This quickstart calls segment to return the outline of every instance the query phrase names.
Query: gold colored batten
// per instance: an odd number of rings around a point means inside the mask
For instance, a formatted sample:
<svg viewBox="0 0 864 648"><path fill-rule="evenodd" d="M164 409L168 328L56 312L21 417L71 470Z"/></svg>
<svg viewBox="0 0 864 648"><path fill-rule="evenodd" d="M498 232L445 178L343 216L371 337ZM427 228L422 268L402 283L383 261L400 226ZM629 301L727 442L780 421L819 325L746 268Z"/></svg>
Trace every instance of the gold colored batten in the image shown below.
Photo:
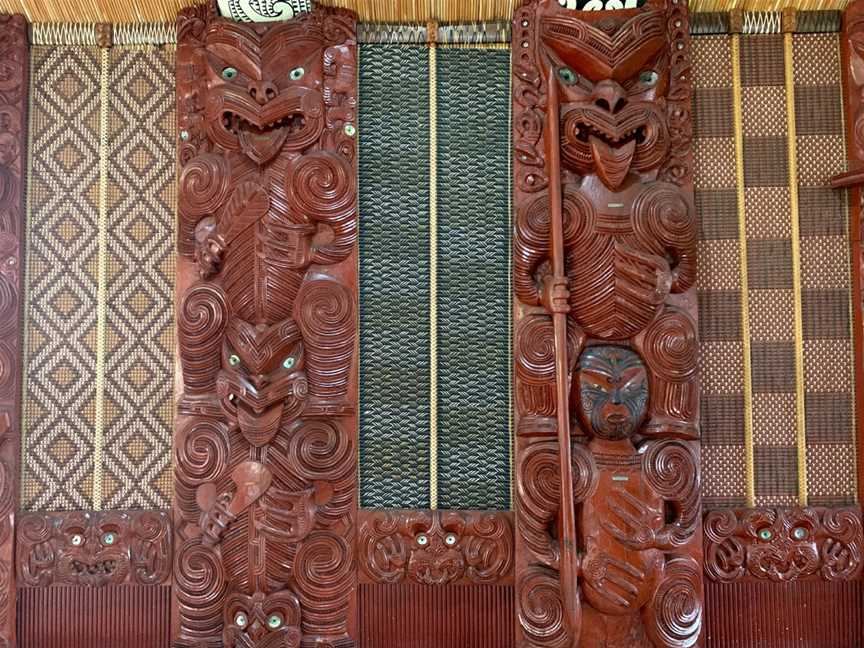
<svg viewBox="0 0 864 648"><path fill-rule="evenodd" d="M733 97L733 122L735 153L736 187L736 195L739 235L739 261L741 281L741 319L743 363L744 432L746 501L748 507L755 506L755 469L753 427L753 408L752 367L750 337L748 267L747 258L747 241L744 181L742 98L740 58L740 35L736 33L731 36L732 81Z"/></svg>
<svg viewBox="0 0 864 648"><path fill-rule="evenodd" d="M98 240L98 255L96 357L95 416L93 451L92 501L94 510L100 510L102 506L103 449L104 435L106 323L107 317L107 287L108 167L109 73L110 53L108 48L100 48L100 116L99 163Z"/></svg>
<svg viewBox="0 0 864 648"><path fill-rule="evenodd" d="M796 398L796 436L798 479L798 499L800 505L806 506L808 501L804 369L803 346L803 316L801 272L800 230L799 217L795 99L793 34L795 19L793 11L784 11L783 18L784 36L784 67L786 102L787 140L790 204L794 315L794 351Z"/></svg>
<svg viewBox="0 0 864 648"><path fill-rule="evenodd" d="M437 417L438 402L437 385L437 208L437 53L436 42L429 43L428 57L429 75L429 324L430 340L429 357L430 367L429 436L429 450L430 508L434 510L438 505L438 440ZM437 25L429 25L429 34L437 34Z"/></svg>

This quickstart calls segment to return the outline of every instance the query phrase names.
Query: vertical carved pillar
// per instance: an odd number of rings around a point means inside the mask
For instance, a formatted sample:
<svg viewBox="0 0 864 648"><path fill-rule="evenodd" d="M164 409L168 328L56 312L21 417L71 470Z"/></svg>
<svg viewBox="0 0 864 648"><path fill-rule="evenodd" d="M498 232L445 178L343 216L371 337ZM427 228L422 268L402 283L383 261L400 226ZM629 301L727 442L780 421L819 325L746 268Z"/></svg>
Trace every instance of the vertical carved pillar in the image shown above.
<svg viewBox="0 0 864 648"><path fill-rule="evenodd" d="M23 293L23 246L26 158L25 154L28 64L27 25L23 16L0 16L0 647L15 645L15 586L13 554L20 428L20 398L22 345L21 316L21 297Z"/></svg>
<svg viewBox="0 0 864 648"><path fill-rule="evenodd" d="M182 386L175 432L175 645L187 647L353 646L356 585L353 550L356 507L356 403L357 385L356 43L354 14L323 8L287 22L252 25L217 18L198 8L179 17L177 65L180 179L179 202L178 333Z"/></svg>
<svg viewBox="0 0 864 648"><path fill-rule="evenodd" d="M703 607L699 457L698 357L695 290L697 224L692 194L690 42L687 4L682 0L649 0L638 10L576 12L557 0L533 0L515 12L513 28L513 117L515 202L513 259L516 412L517 602L519 639L529 646L584 646L615 645L685 647L698 643Z"/></svg>
<svg viewBox="0 0 864 648"><path fill-rule="evenodd" d="M849 219L852 267L853 335L855 366L857 448L857 485L859 497L864 490L864 428L862 410L864 406L864 319L861 314L864 307L864 258L862 248L864 206L862 190L864 183L864 1L858 0L849 4L844 14L841 41L848 168L846 173L837 176L832 179L832 186L836 188L849 187Z"/></svg>

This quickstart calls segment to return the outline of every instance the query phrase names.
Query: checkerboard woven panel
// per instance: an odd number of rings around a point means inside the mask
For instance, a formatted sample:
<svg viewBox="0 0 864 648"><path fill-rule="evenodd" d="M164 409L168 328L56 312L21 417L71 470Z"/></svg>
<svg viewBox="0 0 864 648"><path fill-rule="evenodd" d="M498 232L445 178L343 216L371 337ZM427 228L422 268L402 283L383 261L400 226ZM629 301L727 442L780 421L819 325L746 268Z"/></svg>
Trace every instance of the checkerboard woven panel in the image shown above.
<svg viewBox="0 0 864 648"><path fill-rule="evenodd" d="M171 50L112 48L108 61L107 133L102 133L100 89L102 54L97 48L60 46L32 48L27 251L21 506L26 510L91 508L98 499L105 508L162 507L170 505L170 459L173 388L173 336L174 118L174 64ZM100 233L100 138L107 143L106 227ZM105 256L104 296L99 289L100 235ZM100 396L104 405L101 429L97 430L96 402ZM100 306L104 309L105 340L98 339ZM99 349L104 349L104 375L97 376ZM102 437L100 458L95 456L97 435ZM100 493L94 493L94 484L102 483Z"/></svg>

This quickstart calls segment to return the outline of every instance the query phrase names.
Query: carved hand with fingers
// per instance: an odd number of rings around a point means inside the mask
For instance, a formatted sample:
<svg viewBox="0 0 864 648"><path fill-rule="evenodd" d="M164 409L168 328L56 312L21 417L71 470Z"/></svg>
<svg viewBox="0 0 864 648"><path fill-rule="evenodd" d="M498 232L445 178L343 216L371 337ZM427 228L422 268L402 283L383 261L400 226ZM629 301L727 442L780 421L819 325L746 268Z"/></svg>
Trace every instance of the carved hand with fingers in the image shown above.
<svg viewBox="0 0 864 648"><path fill-rule="evenodd" d="M610 502L609 509L625 524L623 528L617 525L608 519L604 519L601 523L604 529L627 547L639 551L658 547L663 542L658 542L658 533L663 529L663 522L658 513L647 506L630 493L620 488L612 491L624 504L614 501ZM623 504L630 505L628 510Z"/></svg>

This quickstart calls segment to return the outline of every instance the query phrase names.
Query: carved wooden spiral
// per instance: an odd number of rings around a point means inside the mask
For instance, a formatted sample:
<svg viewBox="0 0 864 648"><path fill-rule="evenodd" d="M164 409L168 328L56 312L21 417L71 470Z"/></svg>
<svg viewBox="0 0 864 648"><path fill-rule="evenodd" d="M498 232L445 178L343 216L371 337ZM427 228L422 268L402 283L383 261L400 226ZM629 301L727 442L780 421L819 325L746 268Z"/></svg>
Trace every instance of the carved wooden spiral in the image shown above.
<svg viewBox="0 0 864 648"><path fill-rule="evenodd" d="M0 340L0 399L8 400L13 398L16 387L16 378L18 373L17 362L18 354L9 345L6 341ZM1 278L0 283L3 283Z"/></svg>
<svg viewBox="0 0 864 648"><path fill-rule="evenodd" d="M16 315L18 299L17 292L17 287L12 285L6 278L0 275L0 335L4 340L13 332L18 323Z"/></svg>
<svg viewBox="0 0 864 648"><path fill-rule="evenodd" d="M198 418L188 422L179 432L176 453L176 467L185 483L194 486L209 482L215 482L225 472L230 456L230 448L226 426L222 422L209 419Z"/></svg>
<svg viewBox="0 0 864 648"><path fill-rule="evenodd" d="M675 440L650 441L642 458L646 481L665 499L677 503L678 520L672 535L673 543L684 544L689 540L700 525L701 512L697 461L692 448L687 442Z"/></svg>
<svg viewBox="0 0 864 648"><path fill-rule="evenodd" d="M209 637L221 622L223 598L226 590L225 575L219 555L212 550L202 546L199 539L194 538L184 542L176 552L174 572L177 596L187 631L203 638Z"/></svg>
<svg viewBox="0 0 864 648"><path fill-rule="evenodd" d="M184 216L199 216L216 215L217 211L227 199L230 191L230 171L227 159L223 156L209 153L205 153L189 161L182 170L179 181L179 205L181 212Z"/></svg>
<svg viewBox="0 0 864 648"><path fill-rule="evenodd" d="M338 634L346 631L346 619L343 611L351 595L354 574L352 549L343 537L327 531L317 531L309 535L298 551L295 560L295 574L302 606L304 627L311 625L326 634Z"/></svg>
<svg viewBox="0 0 864 648"><path fill-rule="evenodd" d="M216 377L221 365L221 350L222 338L228 315L228 311L224 293L219 287L211 283L199 283L192 286L183 297L177 317L178 336L181 347L181 358L185 391L192 395L204 394L215 390Z"/></svg>
<svg viewBox="0 0 864 648"><path fill-rule="evenodd" d="M646 332L643 343L643 353L652 372L663 379L679 382L692 378L698 371L699 350L695 327L691 319L686 313L671 309L664 312L651 326Z"/></svg>
<svg viewBox="0 0 864 648"><path fill-rule="evenodd" d="M526 637L529 646L539 648L562 648L569 645L569 636L564 622L565 616L561 597L558 573L553 570L537 566L531 566L524 573L519 582L518 603L518 613L519 623Z"/></svg>
<svg viewBox="0 0 864 648"><path fill-rule="evenodd" d="M647 629L656 645L680 648L688 648L698 641L702 623L702 603L700 575L698 565L690 558L680 557L667 562L663 580L658 587L650 604L654 622L648 625Z"/></svg>

